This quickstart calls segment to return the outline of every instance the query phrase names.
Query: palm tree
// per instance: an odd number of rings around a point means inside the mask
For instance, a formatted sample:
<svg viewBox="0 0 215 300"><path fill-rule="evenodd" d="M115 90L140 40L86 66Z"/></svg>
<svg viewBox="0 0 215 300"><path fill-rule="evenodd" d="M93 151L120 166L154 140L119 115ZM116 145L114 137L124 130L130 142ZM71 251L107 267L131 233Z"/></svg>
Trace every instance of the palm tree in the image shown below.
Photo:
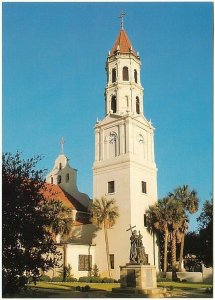
<svg viewBox="0 0 215 300"><path fill-rule="evenodd" d="M186 217L183 222L181 226L180 227L179 229L178 227L177 237L180 243L180 249L179 266L179 271L182 271L182 264L184 248L185 235L187 234L188 229L189 225L188 227L188 221L187 217Z"/></svg>
<svg viewBox="0 0 215 300"><path fill-rule="evenodd" d="M163 270L165 274L167 270L167 252L168 242L169 230L168 228L171 215L169 213L168 204L169 198L162 198L164 199L159 199L157 203L154 205L149 207L149 208L146 212L148 230L157 232L155 231L163 232L164 234L164 261Z"/></svg>
<svg viewBox="0 0 215 300"><path fill-rule="evenodd" d="M182 225L184 222L186 216L185 216L182 204L174 199L173 198L169 198L168 207L170 215L171 213L171 218L169 223L171 243L171 253L172 269L173 271L176 267L176 234L178 230Z"/></svg>
<svg viewBox="0 0 215 300"><path fill-rule="evenodd" d="M105 241L107 260L107 265L108 269L109 277L111 277L110 266L109 250L109 246L107 230L108 229L114 226L116 220L119 215L118 211L118 207L114 204L117 202L113 199L109 200L104 197L100 198L102 199L95 199L90 208L91 214L91 219L92 223L98 226L99 228L104 230Z"/></svg>
<svg viewBox="0 0 215 300"><path fill-rule="evenodd" d="M71 232L73 223L74 221L72 217L72 210L64 205L61 201L53 199L46 201L43 206L43 210L45 214L49 217L49 224L47 229L52 235L56 242L56 238L59 234L60 235L60 239L64 242L63 245L63 281L67 280L66 279L66 270L67 264L66 266L67 256L67 247L65 241Z"/></svg>
<svg viewBox="0 0 215 300"><path fill-rule="evenodd" d="M173 191L174 192L169 194L169 198L170 197L181 203L182 207L183 205L184 215L187 213L194 214L198 209L198 203L199 201L197 196L197 192L194 190L190 190L188 186L186 185L181 186L183 187L178 187ZM188 229L188 224L189 220L188 217L184 217L184 221L181 228L179 226L178 230L180 231L181 239L180 237L181 243L180 251L179 266L179 271L181 271L182 261L183 260L184 242L185 235Z"/></svg>
<svg viewBox="0 0 215 300"><path fill-rule="evenodd" d="M149 228L160 231L160 232L164 232L164 266L163 268L164 274L167 270L167 252L169 236L170 236L171 240L172 264L174 267L176 263L176 234L177 230L181 225L184 219L183 208L181 204L170 197L165 197L157 201L155 205L149 207L148 211L146 212L147 216L147 221Z"/></svg>

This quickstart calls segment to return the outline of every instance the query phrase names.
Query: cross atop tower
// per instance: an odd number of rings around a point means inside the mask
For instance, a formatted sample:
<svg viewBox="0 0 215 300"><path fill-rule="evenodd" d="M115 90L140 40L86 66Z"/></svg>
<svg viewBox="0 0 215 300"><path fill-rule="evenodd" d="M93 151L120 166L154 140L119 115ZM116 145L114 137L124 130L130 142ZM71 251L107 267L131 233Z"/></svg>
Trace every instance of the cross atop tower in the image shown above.
<svg viewBox="0 0 215 300"><path fill-rule="evenodd" d="M63 155L64 151L64 147L65 141L63 137L62 137L60 141L61 147L61 152Z"/></svg>
<svg viewBox="0 0 215 300"><path fill-rule="evenodd" d="M125 29L124 28L124 17L126 14L122 11L119 17L117 17L121 19L121 30Z"/></svg>

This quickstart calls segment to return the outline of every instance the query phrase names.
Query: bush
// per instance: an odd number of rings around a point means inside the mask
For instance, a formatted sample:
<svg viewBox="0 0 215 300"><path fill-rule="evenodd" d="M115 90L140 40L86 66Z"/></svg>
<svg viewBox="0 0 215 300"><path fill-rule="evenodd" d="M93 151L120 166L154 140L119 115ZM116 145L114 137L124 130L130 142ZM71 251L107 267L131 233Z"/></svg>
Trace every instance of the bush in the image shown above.
<svg viewBox="0 0 215 300"><path fill-rule="evenodd" d="M84 276L85 277L80 277L78 281L80 282L93 283L117 283L117 280L116 280L112 278L108 278L106 277L102 278L98 277L94 277Z"/></svg>
<svg viewBox="0 0 215 300"><path fill-rule="evenodd" d="M102 283L102 278L98 277L92 277L90 281L92 283Z"/></svg>
<svg viewBox="0 0 215 300"><path fill-rule="evenodd" d="M92 277L84 276L79 278L79 282L90 282L91 278Z"/></svg>
<svg viewBox="0 0 215 300"><path fill-rule="evenodd" d="M93 277L94 277L98 278L99 276L99 270L97 265L95 263L92 269L92 273L91 271Z"/></svg>
<svg viewBox="0 0 215 300"><path fill-rule="evenodd" d="M51 278L47 275L43 275L40 277L40 281L44 281L45 282L51 281Z"/></svg>
<svg viewBox="0 0 215 300"><path fill-rule="evenodd" d="M117 280L116 280L112 278L110 278L104 277L102 280L103 283L117 283Z"/></svg>
<svg viewBox="0 0 215 300"><path fill-rule="evenodd" d="M57 277L53 277L51 280L51 282L63 282L63 277L61 276L55 276Z"/></svg>
<svg viewBox="0 0 215 300"><path fill-rule="evenodd" d="M78 281L77 278L72 277L68 277L68 279L67 277L65 282L77 282Z"/></svg>
<svg viewBox="0 0 215 300"><path fill-rule="evenodd" d="M172 281L170 279L162 277L158 277L157 280L157 282L167 282Z"/></svg>

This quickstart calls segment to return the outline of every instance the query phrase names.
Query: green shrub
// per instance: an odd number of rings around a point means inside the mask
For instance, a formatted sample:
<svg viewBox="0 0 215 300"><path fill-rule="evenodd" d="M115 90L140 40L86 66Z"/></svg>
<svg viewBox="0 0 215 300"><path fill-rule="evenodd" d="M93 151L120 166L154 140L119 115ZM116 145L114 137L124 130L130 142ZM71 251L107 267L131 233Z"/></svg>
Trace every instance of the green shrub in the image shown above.
<svg viewBox="0 0 215 300"><path fill-rule="evenodd" d="M172 280L162 277L158 277L157 280L157 282L168 282Z"/></svg>
<svg viewBox="0 0 215 300"><path fill-rule="evenodd" d="M68 279L67 277L65 282L77 282L78 281L77 278L72 277L68 277Z"/></svg>
<svg viewBox="0 0 215 300"><path fill-rule="evenodd" d="M57 277L53 277L51 280L51 282L63 282L63 277L61 276L55 276Z"/></svg>
<svg viewBox="0 0 215 300"><path fill-rule="evenodd" d="M98 278L99 276L99 270L97 265L95 263L94 265L91 272L92 276Z"/></svg>
<svg viewBox="0 0 215 300"><path fill-rule="evenodd" d="M93 283L102 283L102 278L98 277L92 277L90 282Z"/></svg>
<svg viewBox="0 0 215 300"><path fill-rule="evenodd" d="M80 282L93 283L117 283L117 280L116 280L112 278L104 277L105 278L96 277L82 276L84 277L80 277L78 281Z"/></svg>
<svg viewBox="0 0 215 300"><path fill-rule="evenodd" d="M51 281L51 278L47 275L43 275L40 277L40 281L44 281L45 282Z"/></svg>
<svg viewBox="0 0 215 300"><path fill-rule="evenodd" d="M92 277L84 276L79 278L79 282L90 282L91 278Z"/></svg>
<svg viewBox="0 0 215 300"><path fill-rule="evenodd" d="M116 283L117 281L115 279L111 278L104 277L103 279L102 277L102 282L105 283Z"/></svg>

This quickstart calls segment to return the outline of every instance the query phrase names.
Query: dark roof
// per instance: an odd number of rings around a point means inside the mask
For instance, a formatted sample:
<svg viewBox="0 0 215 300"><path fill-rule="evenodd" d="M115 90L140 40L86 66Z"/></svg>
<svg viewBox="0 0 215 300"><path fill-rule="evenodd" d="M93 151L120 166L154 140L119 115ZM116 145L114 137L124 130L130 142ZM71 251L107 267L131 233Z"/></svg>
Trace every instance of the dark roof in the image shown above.
<svg viewBox="0 0 215 300"><path fill-rule="evenodd" d="M125 31L126 30L121 29L118 35L113 47L111 51L111 55L113 55L117 53L118 50L121 53L133 53L136 57L137 55L137 54L135 50L134 50L130 41Z"/></svg>
<svg viewBox="0 0 215 300"><path fill-rule="evenodd" d="M45 183L45 190L42 192L44 196L47 200L56 199L54 200L59 200L63 202L65 206L74 210L85 212L87 212L87 208L84 206L76 199L72 196L66 192L62 190L60 186L48 183Z"/></svg>

